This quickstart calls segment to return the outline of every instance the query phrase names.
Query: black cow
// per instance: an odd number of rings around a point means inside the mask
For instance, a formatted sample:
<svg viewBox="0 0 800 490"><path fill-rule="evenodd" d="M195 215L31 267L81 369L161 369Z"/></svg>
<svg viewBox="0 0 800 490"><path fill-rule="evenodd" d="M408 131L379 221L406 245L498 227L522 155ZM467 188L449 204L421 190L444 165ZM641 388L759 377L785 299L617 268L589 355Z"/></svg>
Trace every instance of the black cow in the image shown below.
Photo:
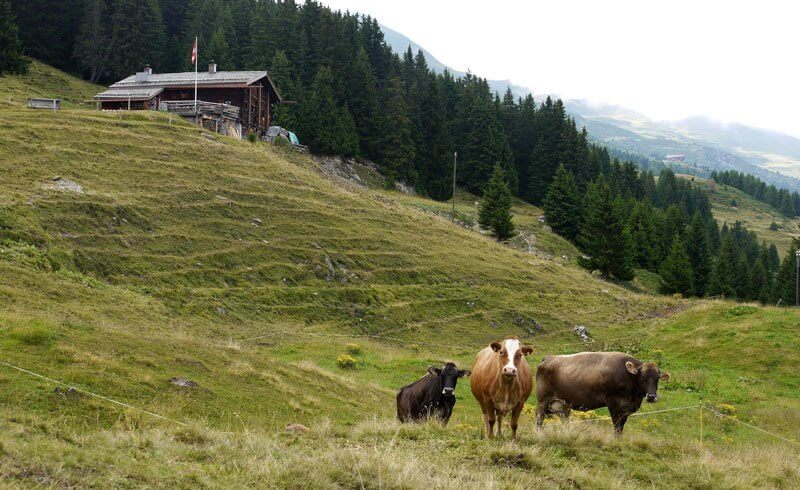
<svg viewBox="0 0 800 490"><path fill-rule="evenodd" d="M459 370L454 363L446 363L441 369L430 365L427 374L415 382L401 388L396 396L397 406L397 417L401 422L418 421L423 421L432 416L436 418L446 425L452 413L456 400L454 394L458 378L471 375L471 370Z"/></svg>

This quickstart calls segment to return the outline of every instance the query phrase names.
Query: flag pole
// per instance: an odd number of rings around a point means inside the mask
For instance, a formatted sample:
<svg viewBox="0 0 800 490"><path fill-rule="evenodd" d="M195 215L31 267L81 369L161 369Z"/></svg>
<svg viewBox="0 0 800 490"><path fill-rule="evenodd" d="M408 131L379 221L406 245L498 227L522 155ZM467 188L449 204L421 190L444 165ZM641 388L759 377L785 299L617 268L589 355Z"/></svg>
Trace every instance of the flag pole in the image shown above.
<svg viewBox="0 0 800 490"><path fill-rule="evenodd" d="M195 84L194 99L195 121L196 126L199 122L198 113L198 70L199 54L198 39L196 35L195 44Z"/></svg>

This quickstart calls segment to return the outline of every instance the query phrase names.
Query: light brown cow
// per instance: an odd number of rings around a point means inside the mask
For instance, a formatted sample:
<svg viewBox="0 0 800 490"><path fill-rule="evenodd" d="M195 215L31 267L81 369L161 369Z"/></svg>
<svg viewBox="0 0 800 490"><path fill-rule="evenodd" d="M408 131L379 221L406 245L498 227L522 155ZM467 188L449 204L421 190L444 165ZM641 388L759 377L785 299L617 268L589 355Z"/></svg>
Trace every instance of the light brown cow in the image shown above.
<svg viewBox="0 0 800 490"><path fill-rule="evenodd" d="M485 421L487 437L494 437L493 432L495 421L497 421L497 435L500 436L503 415L511 412L510 424L512 432L512 438L516 440L518 420L525 403L532 391L532 375L525 357L533 352L533 348L522 344L517 337L509 337L504 340L493 342L479 352L473 365L470 381L472 392L481 407Z"/></svg>
<svg viewBox="0 0 800 490"><path fill-rule="evenodd" d="M616 433L621 434L629 416L639 410L643 400L654 404L658 399L657 393L659 381L669 379L670 375L661 371L655 363L641 361L629 355L619 352L584 352L570 355L556 355L544 357L537 370L537 426L541 427L545 416L556 413L566 422L572 409L586 411L608 406Z"/></svg>

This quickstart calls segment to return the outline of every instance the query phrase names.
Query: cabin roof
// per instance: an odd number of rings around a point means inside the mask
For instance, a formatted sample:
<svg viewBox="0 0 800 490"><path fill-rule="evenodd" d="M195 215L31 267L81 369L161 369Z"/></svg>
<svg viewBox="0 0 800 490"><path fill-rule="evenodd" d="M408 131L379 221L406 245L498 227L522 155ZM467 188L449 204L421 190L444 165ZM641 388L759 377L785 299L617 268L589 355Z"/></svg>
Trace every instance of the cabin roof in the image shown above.
<svg viewBox="0 0 800 490"><path fill-rule="evenodd" d="M175 87L194 86L196 75L198 86L219 85L249 85L267 76L267 71L220 71L212 73L205 71L196 73L192 72L173 73L139 74L130 76L110 86L111 88L134 87Z"/></svg>
<svg viewBox="0 0 800 490"><path fill-rule="evenodd" d="M148 100L163 92L164 88L162 87L131 87L117 88L113 86L111 88L94 96L94 100L107 101L125 101L129 100L134 101Z"/></svg>

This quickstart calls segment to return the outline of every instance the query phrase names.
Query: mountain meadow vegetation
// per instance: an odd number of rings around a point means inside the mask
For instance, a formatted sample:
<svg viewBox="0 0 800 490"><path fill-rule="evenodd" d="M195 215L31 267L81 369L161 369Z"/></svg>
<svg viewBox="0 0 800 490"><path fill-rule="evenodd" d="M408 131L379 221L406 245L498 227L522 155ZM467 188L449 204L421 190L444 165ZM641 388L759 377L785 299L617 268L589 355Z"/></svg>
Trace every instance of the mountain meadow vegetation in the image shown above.
<svg viewBox="0 0 800 490"><path fill-rule="evenodd" d="M691 487L696 488L794 487L800 476L799 315L786 305L793 300L795 241L790 234L761 236L774 218L737 190L737 205L751 220L745 227L707 183L663 170L656 176L590 142L558 100L497 96L479 76L435 75L419 55L394 56L374 19L333 11L314 2L234 0L113 0L12 2L24 64L0 74L0 480L11 487L509 488L533 485L549 488ZM463 379L450 424L400 424L394 419L396 390L448 360L468 369L479 349L509 334L533 346L532 367L548 354L619 350L656 363L672 377L660 385L659 404L645 406L616 438L605 408L534 430L533 396L523 412L518 442L483 438L481 413ZM149 62L157 71L186 70L194 32L201 36L201 61L217 60L222 69L269 69L283 96L298 103L278 107L278 123L296 131L314 153L374 161L377 173L359 184L325 172L318 159L281 147L220 136L158 111L95 111L83 102L102 89L100 85L131 74ZM61 111L30 111L23 102L31 95L63 98ZM452 196L452 152L458 152L457 192ZM401 182L416 192L398 191Z"/></svg>

